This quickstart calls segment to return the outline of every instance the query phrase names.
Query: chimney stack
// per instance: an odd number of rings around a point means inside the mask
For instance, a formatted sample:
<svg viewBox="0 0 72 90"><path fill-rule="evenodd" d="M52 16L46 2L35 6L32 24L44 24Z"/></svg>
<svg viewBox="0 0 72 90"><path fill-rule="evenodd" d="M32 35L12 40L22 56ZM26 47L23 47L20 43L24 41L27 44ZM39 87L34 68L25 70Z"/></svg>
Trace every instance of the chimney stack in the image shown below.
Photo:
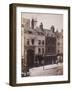
<svg viewBox="0 0 72 90"><path fill-rule="evenodd" d="M31 24L32 29L34 29L34 19L32 19Z"/></svg>
<svg viewBox="0 0 72 90"><path fill-rule="evenodd" d="M41 21L40 25L40 29L43 30L43 23Z"/></svg>
<svg viewBox="0 0 72 90"><path fill-rule="evenodd" d="M55 32L55 27L52 25L50 29L53 31L51 32Z"/></svg>

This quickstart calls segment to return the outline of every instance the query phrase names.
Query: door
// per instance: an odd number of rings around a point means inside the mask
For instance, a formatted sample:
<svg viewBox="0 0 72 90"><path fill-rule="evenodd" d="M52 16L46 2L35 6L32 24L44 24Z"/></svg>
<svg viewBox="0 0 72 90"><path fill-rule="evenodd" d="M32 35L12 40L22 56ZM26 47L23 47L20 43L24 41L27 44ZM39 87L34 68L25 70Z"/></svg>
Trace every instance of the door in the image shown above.
<svg viewBox="0 0 72 90"><path fill-rule="evenodd" d="M32 68L34 65L34 50L30 49L28 50L27 51L27 63L29 68Z"/></svg>

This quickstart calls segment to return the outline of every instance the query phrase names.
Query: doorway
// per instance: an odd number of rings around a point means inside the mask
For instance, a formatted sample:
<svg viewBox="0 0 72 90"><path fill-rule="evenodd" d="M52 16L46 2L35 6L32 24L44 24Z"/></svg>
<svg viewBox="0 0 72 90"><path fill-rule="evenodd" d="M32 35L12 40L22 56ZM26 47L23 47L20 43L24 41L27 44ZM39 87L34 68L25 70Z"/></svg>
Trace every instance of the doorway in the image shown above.
<svg viewBox="0 0 72 90"><path fill-rule="evenodd" d="M27 52L27 64L29 68L32 68L34 65L34 50L30 49L28 49Z"/></svg>

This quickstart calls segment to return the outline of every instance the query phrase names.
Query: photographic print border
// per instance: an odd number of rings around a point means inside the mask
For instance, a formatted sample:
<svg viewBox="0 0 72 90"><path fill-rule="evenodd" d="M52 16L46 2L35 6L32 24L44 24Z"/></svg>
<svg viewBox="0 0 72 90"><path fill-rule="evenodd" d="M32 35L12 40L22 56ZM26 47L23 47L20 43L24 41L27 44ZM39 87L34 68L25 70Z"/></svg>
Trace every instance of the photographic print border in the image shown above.
<svg viewBox="0 0 72 90"><path fill-rule="evenodd" d="M9 68L10 72L9 83L11 86L24 86L35 85L39 85L52 84L67 83L71 82L70 81L70 7L60 6L54 6L44 5L40 5L26 4L10 4L10 65L9 63L10 67L10 70ZM49 82L41 82L27 83L16 83L16 62L17 64L16 59L16 44L17 46L16 39L17 32L16 29L16 17L17 19L16 14L16 8L18 7L27 7L36 8L40 8L49 9L47 8L51 9L66 10L68 11L68 80L64 81L55 81L51 82L53 81Z"/></svg>

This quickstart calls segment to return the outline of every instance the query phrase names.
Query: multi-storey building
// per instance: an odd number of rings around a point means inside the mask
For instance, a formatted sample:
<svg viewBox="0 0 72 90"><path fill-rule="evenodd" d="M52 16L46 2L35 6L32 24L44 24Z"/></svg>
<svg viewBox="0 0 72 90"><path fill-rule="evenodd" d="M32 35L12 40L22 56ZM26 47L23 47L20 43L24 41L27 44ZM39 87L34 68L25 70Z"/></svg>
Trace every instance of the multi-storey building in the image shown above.
<svg viewBox="0 0 72 90"><path fill-rule="evenodd" d="M62 32L58 32L58 30L54 33L56 33L56 51L57 57L58 55L62 62L63 60L63 30L60 31Z"/></svg>
<svg viewBox="0 0 72 90"><path fill-rule="evenodd" d="M30 27L29 29L25 28L24 29L24 25L22 25L22 31L21 29L22 35L21 34L22 38L21 43L22 47L22 51L21 49L22 55L21 53L22 57L22 72L25 72L29 70L29 68L31 68L40 64L41 64L42 57L45 52L45 37L44 33L41 29L41 27L34 28L34 26Z"/></svg>
<svg viewBox="0 0 72 90"><path fill-rule="evenodd" d="M30 52L31 55L26 56L29 57L28 62L30 59L30 65L34 66L32 65L37 61L38 63L38 59L37 56L38 58L38 54L39 56L44 54L45 50L45 37L43 33L39 30L30 29L27 31L25 31L24 36L24 47L26 52L28 53ZM34 53L34 58L32 57L31 61L30 58L33 54L31 53L32 50ZM33 58L33 62L31 62L32 60ZM37 59L35 59L36 57ZM29 52L27 52L27 51L28 51Z"/></svg>
<svg viewBox="0 0 72 90"><path fill-rule="evenodd" d="M46 31L45 42L46 42L45 45L45 64L52 64L56 63L56 37L55 33L54 26L51 26L51 29Z"/></svg>
<svg viewBox="0 0 72 90"><path fill-rule="evenodd" d="M36 27L34 23L38 22L36 21L33 19L32 18L31 25L30 27L30 20L28 19L24 19L25 21L26 22L22 21L22 28L21 33L22 31L21 36L21 45L22 49L21 51L22 55L21 53L22 57L21 55L22 61L22 72L25 73L23 72L27 72L29 71L29 67L30 68L37 66L49 64L55 64L56 62L56 57L60 52L60 54L63 53L63 42L62 37L63 39L62 32L61 33L57 32L55 32L55 30L54 26L50 26L52 27L48 30L49 29L45 29L44 30L43 25L42 21L39 27ZM60 42L60 47L59 45Z"/></svg>

